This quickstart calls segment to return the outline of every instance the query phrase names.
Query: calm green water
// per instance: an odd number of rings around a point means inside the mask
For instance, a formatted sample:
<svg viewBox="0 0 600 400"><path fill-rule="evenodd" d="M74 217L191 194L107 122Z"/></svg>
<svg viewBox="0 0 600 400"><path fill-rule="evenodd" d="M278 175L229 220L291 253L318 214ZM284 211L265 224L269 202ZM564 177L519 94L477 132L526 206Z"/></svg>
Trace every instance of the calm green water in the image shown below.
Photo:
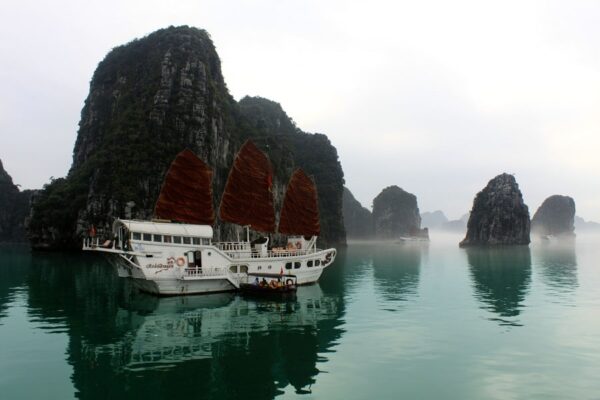
<svg viewBox="0 0 600 400"><path fill-rule="evenodd" d="M575 246L563 247L537 245L509 249L463 250L455 246L459 238L444 241L435 237L433 242L424 246L356 244L343 251L318 284L300 288L296 300L285 302L248 300L233 294L158 299L135 292L127 280L119 280L102 258L92 255L31 253L20 247L0 247L0 399L121 399L188 398L233 399L238 398L369 399L600 399L600 247L597 240L580 238Z"/></svg>

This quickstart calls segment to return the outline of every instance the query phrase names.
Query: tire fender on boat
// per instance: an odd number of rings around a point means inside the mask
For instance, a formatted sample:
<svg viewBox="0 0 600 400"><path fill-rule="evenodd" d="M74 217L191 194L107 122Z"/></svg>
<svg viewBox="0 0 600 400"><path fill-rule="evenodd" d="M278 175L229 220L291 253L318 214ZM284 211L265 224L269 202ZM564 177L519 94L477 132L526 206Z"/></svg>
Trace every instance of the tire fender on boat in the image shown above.
<svg viewBox="0 0 600 400"><path fill-rule="evenodd" d="M291 279L287 279L286 281L286 285L288 286L293 285L293 280Z"/></svg>
<svg viewBox="0 0 600 400"><path fill-rule="evenodd" d="M180 266L180 267L185 265L185 258L183 257L178 257L176 263L177 261L177 265Z"/></svg>

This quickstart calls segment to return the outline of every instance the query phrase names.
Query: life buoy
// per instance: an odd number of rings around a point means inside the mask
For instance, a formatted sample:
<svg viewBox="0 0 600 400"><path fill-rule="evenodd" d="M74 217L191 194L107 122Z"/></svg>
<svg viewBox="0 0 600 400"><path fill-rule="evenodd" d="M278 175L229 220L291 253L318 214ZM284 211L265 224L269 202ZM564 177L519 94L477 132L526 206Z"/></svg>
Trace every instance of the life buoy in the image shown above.
<svg viewBox="0 0 600 400"><path fill-rule="evenodd" d="M183 257L178 257L176 263L177 261L177 265L180 266L180 267L185 265L185 258Z"/></svg>
<svg viewBox="0 0 600 400"><path fill-rule="evenodd" d="M295 243L296 249L301 249L302 247L302 245L300 241L299 241Z"/></svg>
<svg viewBox="0 0 600 400"><path fill-rule="evenodd" d="M293 285L293 283L294 283L292 279L287 279L286 281L286 285L289 286Z"/></svg>

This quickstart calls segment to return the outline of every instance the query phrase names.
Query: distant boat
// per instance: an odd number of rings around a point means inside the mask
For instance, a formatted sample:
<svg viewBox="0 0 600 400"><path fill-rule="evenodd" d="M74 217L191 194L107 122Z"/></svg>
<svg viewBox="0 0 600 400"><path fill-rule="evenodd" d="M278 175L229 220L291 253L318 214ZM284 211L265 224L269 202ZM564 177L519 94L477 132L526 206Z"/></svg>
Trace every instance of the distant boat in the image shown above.
<svg viewBox="0 0 600 400"><path fill-rule="evenodd" d="M429 242L429 238L419 237L414 237L400 236L396 241L396 243L416 242Z"/></svg>
<svg viewBox="0 0 600 400"><path fill-rule="evenodd" d="M159 295L180 295L219 292L237 290L254 273L279 273L285 278L292 275L296 286L316 282L325 268L333 263L337 253L335 248L323 250L317 248L316 243L320 230L317 192L313 181L299 168L293 173L287 188L281 213L278 232L287 235L286 247L269 248L269 237L263 237L250 242L249 228L259 232L272 233L276 231L272 191L272 172L269 160L251 141L247 141L236 156L226 184L219 209L219 219L246 227L246 239L233 242L212 242L215 215L212 203L212 170L189 150L182 151L171 164L155 207L155 220L150 221L115 219L110 237L100 238L93 227L83 242L83 250L106 253L120 276L132 278L140 290Z"/></svg>

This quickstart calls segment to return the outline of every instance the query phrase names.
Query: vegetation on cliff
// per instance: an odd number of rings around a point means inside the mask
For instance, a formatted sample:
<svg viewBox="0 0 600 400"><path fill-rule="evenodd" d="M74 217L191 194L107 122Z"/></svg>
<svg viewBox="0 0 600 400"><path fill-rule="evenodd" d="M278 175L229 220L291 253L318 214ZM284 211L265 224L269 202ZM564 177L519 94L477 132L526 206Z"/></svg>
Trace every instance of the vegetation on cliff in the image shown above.
<svg viewBox="0 0 600 400"><path fill-rule="evenodd" d="M335 149L324 135L305 133L299 130L277 103L258 98L246 98L238 103L230 96L221 73L220 61L209 35L203 30L183 26L163 29L112 50L98 66L91 81L89 94L82 111L78 134L73 154L73 164L66 178L57 179L45 186L35 201L29 235L34 247L56 248L79 247L79 238L91 224L106 230L114 217L150 218L167 168L177 153L187 147L214 169L213 191L215 209L218 205L235 153L245 140L250 137L270 158L275 174L273 189L276 207L280 206L287 181L296 166L304 168L309 175L313 175L318 189L322 223L322 240L331 243L346 242L341 212L343 174ZM217 239L233 238L236 228L217 220L214 233Z"/></svg>

